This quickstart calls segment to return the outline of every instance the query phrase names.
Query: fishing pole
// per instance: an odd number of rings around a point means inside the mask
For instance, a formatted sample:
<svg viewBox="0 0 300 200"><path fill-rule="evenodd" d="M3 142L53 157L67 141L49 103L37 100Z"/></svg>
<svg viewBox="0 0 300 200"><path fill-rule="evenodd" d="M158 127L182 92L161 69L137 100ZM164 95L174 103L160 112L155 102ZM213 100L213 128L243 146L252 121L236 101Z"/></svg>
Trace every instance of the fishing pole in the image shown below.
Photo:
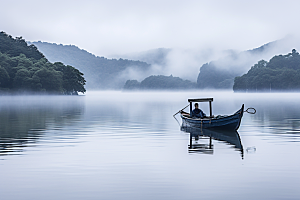
<svg viewBox="0 0 300 200"><path fill-rule="evenodd" d="M175 115L176 115L181 112L186 108L191 105L189 103L188 105L184 107L184 108L180 110L172 116L175 117Z"/></svg>
<svg viewBox="0 0 300 200"><path fill-rule="evenodd" d="M180 110L176 113L173 115L174 119L176 120L180 127L180 124L176 117L175 116L179 113L183 111L183 110L189 106L191 105L189 103L188 105L184 107L184 108Z"/></svg>

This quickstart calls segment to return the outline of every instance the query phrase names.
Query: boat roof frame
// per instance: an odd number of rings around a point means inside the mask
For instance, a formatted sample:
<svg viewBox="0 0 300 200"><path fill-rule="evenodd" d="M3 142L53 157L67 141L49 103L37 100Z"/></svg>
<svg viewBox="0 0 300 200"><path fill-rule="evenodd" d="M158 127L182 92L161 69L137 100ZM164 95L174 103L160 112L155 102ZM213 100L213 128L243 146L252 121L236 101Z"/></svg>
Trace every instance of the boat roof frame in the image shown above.
<svg viewBox="0 0 300 200"><path fill-rule="evenodd" d="M197 99L188 99L188 102L212 102L213 100L213 98L201 98Z"/></svg>

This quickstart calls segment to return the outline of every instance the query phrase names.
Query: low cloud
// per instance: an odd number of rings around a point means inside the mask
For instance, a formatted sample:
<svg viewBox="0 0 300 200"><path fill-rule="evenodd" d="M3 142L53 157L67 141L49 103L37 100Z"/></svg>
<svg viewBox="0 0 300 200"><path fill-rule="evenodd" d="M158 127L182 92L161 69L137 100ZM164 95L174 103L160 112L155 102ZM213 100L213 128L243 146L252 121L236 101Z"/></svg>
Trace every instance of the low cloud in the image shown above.
<svg viewBox="0 0 300 200"><path fill-rule="evenodd" d="M211 46L220 50L235 49L240 51L257 47L267 42L279 39L289 34L300 35L300 29L296 22L298 18L299 1L271 1L263 0L243 1L231 0L203 1L193 0L189 1L165 0L139 1L135 0L123 1L118 0L102 1L88 0L84 1L58 0L46 1L30 0L26 1L20 0L2 2L0 12L1 21L0 25L2 30L15 37L21 36L30 41L43 41L52 43L73 44L98 56L107 56L113 54L121 54L144 51L150 49L162 48L179 49L207 49Z"/></svg>
<svg viewBox="0 0 300 200"><path fill-rule="evenodd" d="M253 49L243 51L233 50L227 50L225 51L217 48L189 49L168 49L168 53L164 54L164 58L160 61L164 64L152 64L150 69L146 70L142 70L131 67L127 69L122 73L122 77L127 80L129 79L141 81L145 78L151 75L162 75L169 76L171 75L196 82L200 69L203 64L213 62L215 67L223 71L230 71L234 70L236 74L241 74L245 73L255 64L262 59L268 61L274 56L277 55L290 53L294 48L300 51L300 47L299 38L294 36L288 36L280 40L271 42ZM150 56L146 60L142 60L147 58L147 52L140 53L124 56L126 59L134 59L149 62L151 63ZM152 56L155 50L151 50L150 52ZM159 56L157 55L151 58L154 59Z"/></svg>

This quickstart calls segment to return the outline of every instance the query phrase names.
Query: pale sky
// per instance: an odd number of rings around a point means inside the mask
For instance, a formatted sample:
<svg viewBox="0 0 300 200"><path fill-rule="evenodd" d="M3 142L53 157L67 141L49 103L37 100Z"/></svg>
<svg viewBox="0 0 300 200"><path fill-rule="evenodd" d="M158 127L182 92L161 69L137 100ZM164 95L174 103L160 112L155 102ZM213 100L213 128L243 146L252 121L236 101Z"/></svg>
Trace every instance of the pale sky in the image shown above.
<svg viewBox="0 0 300 200"><path fill-rule="evenodd" d="M15 37L21 36L28 41L41 41L62 44L72 44L99 56L106 56L114 54L123 54L149 50L157 48L172 48L193 49L211 47L222 49L230 49L243 50L252 49L274 40L280 39L290 34L300 35L299 16L300 1L252 0L212 0L208 1L196 0L185 1L173 0L129 0L125 1L117 0L102 1L86 0L82 1L74 0L0 0L0 30Z"/></svg>

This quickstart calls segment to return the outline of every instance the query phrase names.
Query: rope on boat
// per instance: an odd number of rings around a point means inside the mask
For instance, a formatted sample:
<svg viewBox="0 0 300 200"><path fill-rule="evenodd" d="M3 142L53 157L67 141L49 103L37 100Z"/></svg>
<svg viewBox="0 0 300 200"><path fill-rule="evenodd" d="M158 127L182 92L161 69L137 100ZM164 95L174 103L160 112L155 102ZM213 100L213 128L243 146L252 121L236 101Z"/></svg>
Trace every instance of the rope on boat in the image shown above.
<svg viewBox="0 0 300 200"><path fill-rule="evenodd" d="M177 122L180 127L180 124L176 117L173 115L173 116Z"/></svg>
<svg viewBox="0 0 300 200"><path fill-rule="evenodd" d="M246 112L250 114L255 114L256 113L256 109L251 107L249 108L248 108L243 112ZM249 110L253 110L254 111L249 111Z"/></svg>

